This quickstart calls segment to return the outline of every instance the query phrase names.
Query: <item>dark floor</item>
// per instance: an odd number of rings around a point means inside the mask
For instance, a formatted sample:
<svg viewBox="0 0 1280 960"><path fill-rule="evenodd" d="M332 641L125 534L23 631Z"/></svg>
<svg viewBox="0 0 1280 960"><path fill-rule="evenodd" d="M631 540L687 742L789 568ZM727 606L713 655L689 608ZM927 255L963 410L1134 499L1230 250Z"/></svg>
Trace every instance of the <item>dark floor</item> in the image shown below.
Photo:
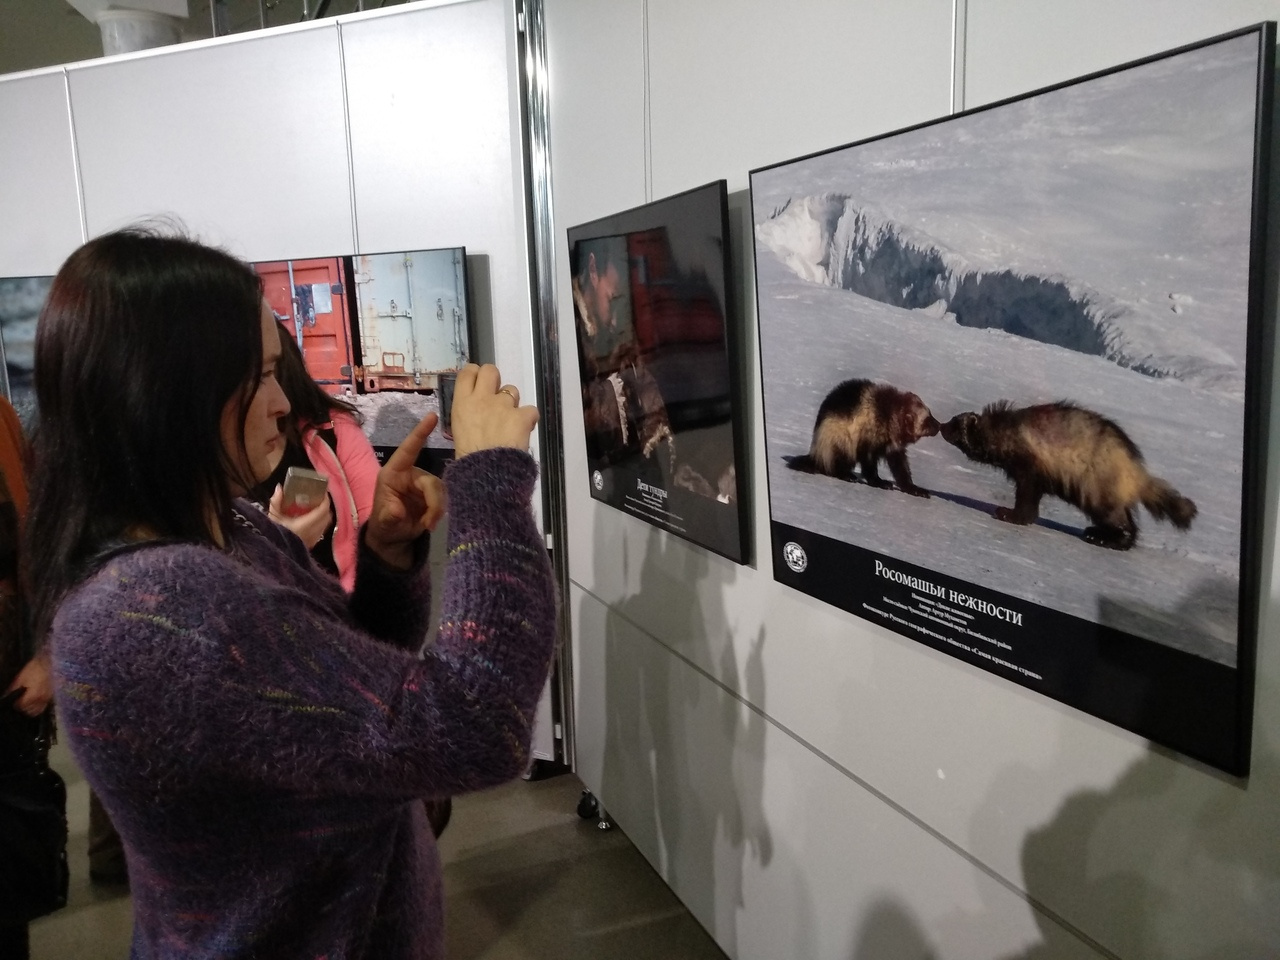
<svg viewBox="0 0 1280 960"><path fill-rule="evenodd" d="M534 782L519 781L492 791L459 799L440 845L445 868L448 955L451 960L613 960L724 960L724 955L619 830L601 831L575 814L582 788L575 776L565 775ZM127 957L132 916L127 891L96 887L87 882L87 788L63 747L55 747L53 762L68 782L69 853L72 871L70 904L63 910L32 925L32 960L122 960Z"/></svg>

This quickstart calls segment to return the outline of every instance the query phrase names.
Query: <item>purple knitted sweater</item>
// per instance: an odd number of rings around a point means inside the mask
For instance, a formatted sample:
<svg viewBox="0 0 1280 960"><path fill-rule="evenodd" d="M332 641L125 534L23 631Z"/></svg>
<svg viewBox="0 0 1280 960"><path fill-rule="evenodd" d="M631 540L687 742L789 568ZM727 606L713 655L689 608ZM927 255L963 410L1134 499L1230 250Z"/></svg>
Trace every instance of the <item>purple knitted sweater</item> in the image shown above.
<svg viewBox="0 0 1280 960"><path fill-rule="evenodd" d="M492 449L460 459L447 473L450 559L438 640L422 659L416 653L426 633L429 591L422 548L413 572L394 572L361 545L355 593L350 596L312 564L302 543L247 507L228 552L196 544L157 545L118 555L64 599L52 626L58 705L71 750L125 840L135 912L133 958L296 958L302 960L437 958L443 956L441 867L419 797L451 795L497 784L521 774L527 762L532 717L547 675L554 642L554 587L547 556L528 507L537 470L527 453Z"/></svg>

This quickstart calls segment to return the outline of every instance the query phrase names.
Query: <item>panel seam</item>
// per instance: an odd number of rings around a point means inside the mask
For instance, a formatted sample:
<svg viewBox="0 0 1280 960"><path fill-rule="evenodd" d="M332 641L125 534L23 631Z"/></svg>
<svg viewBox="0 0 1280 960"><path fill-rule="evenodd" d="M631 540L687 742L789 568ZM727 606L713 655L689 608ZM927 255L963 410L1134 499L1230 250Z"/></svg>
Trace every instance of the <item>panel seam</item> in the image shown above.
<svg viewBox="0 0 1280 960"><path fill-rule="evenodd" d="M650 202L653 198L652 118L652 102L651 89L652 73L650 67L649 4L648 0L641 0L642 28L642 72L644 89L643 94L643 148L645 201Z"/></svg>
<svg viewBox="0 0 1280 960"><path fill-rule="evenodd" d="M339 20L335 25L339 59L343 112L343 121L348 172L348 181L352 242L352 255L359 255L361 251L358 224L351 121L343 29L343 23Z"/></svg>
<svg viewBox="0 0 1280 960"><path fill-rule="evenodd" d="M65 66L62 70L72 151L73 173L75 180L79 219L81 230L81 243L87 242L88 237L86 203L83 178L74 113L74 109L70 84L70 72Z"/></svg>
<svg viewBox="0 0 1280 960"><path fill-rule="evenodd" d="M967 0L953 0L952 21L950 111L954 115L965 110L965 74L967 66Z"/></svg>

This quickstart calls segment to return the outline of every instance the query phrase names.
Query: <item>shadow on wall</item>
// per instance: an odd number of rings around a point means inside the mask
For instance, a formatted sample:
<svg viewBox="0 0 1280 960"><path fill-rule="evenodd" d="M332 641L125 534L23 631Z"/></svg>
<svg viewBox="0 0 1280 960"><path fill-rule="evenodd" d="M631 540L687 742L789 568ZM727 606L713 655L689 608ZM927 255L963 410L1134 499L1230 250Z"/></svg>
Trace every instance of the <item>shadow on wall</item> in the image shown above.
<svg viewBox="0 0 1280 960"><path fill-rule="evenodd" d="M852 960L934 960L940 956L930 945L908 910L900 904L886 900L873 905L867 913L866 921L859 930L858 939L851 955Z"/></svg>
<svg viewBox="0 0 1280 960"><path fill-rule="evenodd" d="M714 690L710 680L673 648L695 657L704 652L718 665L716 681L762 709L764 703L763 630L755 637L744 663L738 664L722 599L736 572L723 562L712 564L707 554L650 529L636 593L611 606L605 638L605 754L599 798L645 856L728 953L737 956L736 913L743 908L743 865L748 856L767 866L773 855L771 834L762 814L764 717L727 692ZM665 610L664 622L681 631L669 644L642 631L636 624L651 622L655 603ZM604 544L605 533L598 524L596 550L602 555L611 548L627 556L626 533L623 543Z"/></svg>
<svg viewBox="0 0 1280 960"><path fill-rule="evenodd" d="M1280 788L1280 677L1280 598L1263 598L1252 772L1248 780L1238 780L1155 745L1105 790L1084 790L1064 800L1046 824L1021 838L1021 879L1040 941L998 960L1070 960L1105 957L1126 960L1256 960L1280 956L1280 816L1275 815ZM850 955L854 960L987 956L983 948L996 938L990 927L998 910L957 912L931 925L937 948L906 906L888 903L871 908ZM1007 835L1010 807L1041 808L1052 802L1053 784L1042 773L1052 768L1085 769L1089 762L1087 741L1063 739L1058 752L1037 765L1012 765L993 781L966 838L954 838L968 849L993 850L1019 841ZM1264 583L1271 583L1272 558L1263 563ZM1178 613L1193 617L1194 597Z"/></svg>
<svg viewBox="0 0 1280 960"><path fill-rule="evenodd" d="M1280 753L1278 749L1280 656L1274 640L1280 620L1280 601L1264 596L1259 633L1258 685L1251 777L1241 781L1154 744L1106 790L1084 790L1064 800L1050 821L1023 837L1020 859L1024 884L1042 942L1001 960L1054 960L1066 956L1112 956L1130 960L1253 960L1280 955L1280 819L1274 813L1280 792ZM975 845L988 849L1001 843L1007 819L1002 811L1011 804L1043 805L1039 793L1049 788L1039 766L1016 765L996 779L970 830ZM1046 758L1046 765L1083 769L1090 760L1082 743L1064 741L1056 757ZM1196 618L1200 598L1192 595L1174 612L1179 617ZM958 935L975 920L965 916L952 924ZM1263 562L1264 582L1270 584L1271 557Z"/></svg>
<svg viewBox="0 0 1280 960"><path fill-rule="evenodd" d="M1157 748L1129 768L1110 789L1084 791L1067 799L1048 823L1024 837L1021 854L1022 877L1040 941L998 960L1083 960L1100 957L1133 960L1255 960L1280 956L1280 832L1274 799L1280 795L1280 758L1271 742L1254 751L1255 774L1246 785ZM997 934L991 928L993 911L957 913L933 924L937 947L907 907L885 901L870 908L849 955L852 960L932 960L936 958L981 956ZM1038 769L1018 765L997 781L974 827L974 835L999 833L1007 822L1002 809L1033 794L1044 785ZM1271 709L1272 730L1280 717Z"/></svg>
<svg viewBox="0 0 1280 960"><path fill-rule="evenodd" d="M1052 904L1065 919L1087 927L1088 934L1124 960L1175 957L1185 960L1253 960L1280 954L1280 835L1274 808L1280 782L1280 759L1270 745L1254 753L1256 772L1247 784L1239 783L1157 750L1130 768L1108 791L1085 791L1067 800L1050 823L1026 837L1021 855L1026 887L1034 901ZM1063 938L1062 928L1045 914L1036 912L1044 942L1008 960L1048 960L1061 956L1054 944Z"/></svg>

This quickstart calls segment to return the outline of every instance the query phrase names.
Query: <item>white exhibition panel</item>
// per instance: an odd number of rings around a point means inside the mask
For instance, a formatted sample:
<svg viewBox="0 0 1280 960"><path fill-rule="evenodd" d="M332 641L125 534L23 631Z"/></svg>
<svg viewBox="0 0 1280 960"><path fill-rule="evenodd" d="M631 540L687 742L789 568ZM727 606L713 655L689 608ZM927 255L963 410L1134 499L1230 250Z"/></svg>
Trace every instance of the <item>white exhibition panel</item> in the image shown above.
<svg viewBox="0 0 1280 960"><path fill-rule="evenodd" d="M578 754L580 771L631 839L732 958L894 958L898 960L978 960L1019 956L1035 948L1058 960L1092 960L1104 956L1028 905L1026 900L866 789L630 624L625 617L645 600L637 595L611 609L574 587L571 604L579 639L575 662L591 676L605 675L606 688L588 696L580 685ZM754 702L763 691L762 644L742 666L744 694Z"/></svg>
<svg viewBox="0 0 1280 960"><path fill-rule="evenodd" d="M534 372L527 234L522 166L513 13L503 0L476 0L343 23L342 40L346 72L359 249L366 253L465 245L470 257L488 257L489 278L472 276L472 285L487 278L491 300L492 321L503 334L495 337L493 358L507 377L533 396Z"/></svg>
<svg viewBox="0 0 1280 960"><path fill-rule="evenodd" d="M877 4L814 0L796 13L802 24L727 0L684 7L648 0L648 20L627 35L616 22L595 32L575 0L548 0L557 229L722 177L728 180L751 372L747 387L754 473L755 563L743 568L591 500L587 487L575 336L566 265L559 269L571 579L574 589L575 672L580 773L629 833L660 865L666 843L650 825L655 790L674 792L667 805L699 804L688 784L634 783L625 772L663 769L666 747L627 739L642 720L715 741L726 754L745 749L733 724L694 728L690 702L662 696L668 716L616 693L641 678L610 637L619 616L650 646L658 675L675 685L702 671L850 773L836 778L920 835L902 862L850 861L831 902L797 904L783 888L745 906L795 934L774 956L850 956L850 947L820 948L805 925L845 929L851 915L872 916L878 903L862 886L904 868L911 877L898 903L899 933L867 956L927 956L950 956L948 943L911 932L934 929L927 891L941 850L959 851L1046 910L1023 904L1026 919L1057 915L1067 926L1045 923L1037 945L1010 954L997 918L970 918L975 955L1047 958L1073 955L1057 933L1087 951L1094 943L1122 958L1268 956L1280 949L1280 838L1270 814L1280 787L1280 619L1273 573L1280 418L1274 418L1271 446L1253 776L1243 785L1147 744L1144 740L772 582L746 182L749 168L942 116L950 101L951 2L914 4L898 15ZM1195 0L1160 4L1161 40L1154 45L1133 27L1131 11L1088 2L1035 5L970 1L966 80L971 104L980 91L1003 97L1280 14L1280 3L1255 4L1234 20L1230 3L1213 23ZM721 921L742 894L739 881L720 885L712 867L724 851L704 852L705 864L667 877L733 956L758 955ZM595 74L591 53L606 46L621 65L636 48L649 54L630 77L609 76L615 124L583 130L579 93L562 113L563 85ZM760 812L777 845L799 846L803 821L766 805ZM860 56L833 57L824 46L823 32L856 23ZM1046 72L1011 87L1004 72L1020 44L1042 51L1026 61ZM789 766L767 737L744 746L770 777ZM685 837L702 821L668 806L672 830ZM799 793L831 789L828 778L809 772L792 786ZM647 195L638 199L629 172L646 164L652 178ZM633 151L601 165L596 141ZM745 840L735 838L744 875L757 878ZM1097 54L1121 33L1144 46ZM821 853L807 851L798 869L818 869ZM554 31L571 18L572 42Z"/></svg>
<svg viewBox="0 0 1280 960"><path fill-rule="evenodd" d="M566 231L572 227L646 202L644 47L642 37L644 0L553 0L545 5L545 28L551 92L551 153L560 308L570 307ZM576 345L570 341L568 358L577 370Z"/></svg>
<svg viewBox="0 0 1280 960"><path fill-rule="evenodd" d="M55 272L70 251L83 241L65 76L59 71L0 80L0 124L6 132L0 141L0 210L4 211L5 230L0 231L0 277L45 276Z"/></svg>
<svg viewBox="0 0 1280 960"><path fill-rule="evenodd" d="M585 537L589 543L590 522L597 505L590 497L585 455L583 413L578 384L577 336L573 321L572 289L567 234L569 228L646 202L644 47L642 40L643 0L559 0L545 4L546 43L551 95L551 163L557 299L559 331L564 478L567 499L568 559L573 580L575 565L591 561L582 548ZM575 687L593 684L593 678L575 679ZM602 58L610 68L600 69Z"/></svg>
<svg viewBox="0 0 1280 960"><path fill-rule="evenodd" d="M1215 0L1211 3L1198 3L1193 0L1128 0L1120 4L1107 0L1073 0L1063 3L1027 3L1020 0L967 0L966 107L974 107L1088 74L1280 16L1280 7L1272 0Z"/></svg>
<svg viewBox="0 0 1280 960"><path fill-rule="evenodd" d="M69 70L89 236L93 236L153 215L174 215L203 240L224 245L249 260L334 256L351 252L353 229L337 25L330 23L169 48L151 54L89 62Z"/></svg>
<svg viewBox="0 0 1280 960"><path fill-rule="evenodd" d="M741 0L688 3L683 0L648 0L653 196L659 198L724 177L730 191L746 190L748 170L943 116L950 105L951 0L897 0L889 4L796 0L783 4L767 0Z"/></svg>
<svg viewBox="0 0 1280 960"><path fill-rule="evenodd" d="M531 403L536 385L528 237L522 152L514 11L505 0L469 0L458 3L390 11L384 16L343 20L341 29L351 141L351 152L359 251L367 253L464 246L468 254L472 303L481 333L476 358L494 362ZM533 498L540 523L541 492Z"/></svg>

